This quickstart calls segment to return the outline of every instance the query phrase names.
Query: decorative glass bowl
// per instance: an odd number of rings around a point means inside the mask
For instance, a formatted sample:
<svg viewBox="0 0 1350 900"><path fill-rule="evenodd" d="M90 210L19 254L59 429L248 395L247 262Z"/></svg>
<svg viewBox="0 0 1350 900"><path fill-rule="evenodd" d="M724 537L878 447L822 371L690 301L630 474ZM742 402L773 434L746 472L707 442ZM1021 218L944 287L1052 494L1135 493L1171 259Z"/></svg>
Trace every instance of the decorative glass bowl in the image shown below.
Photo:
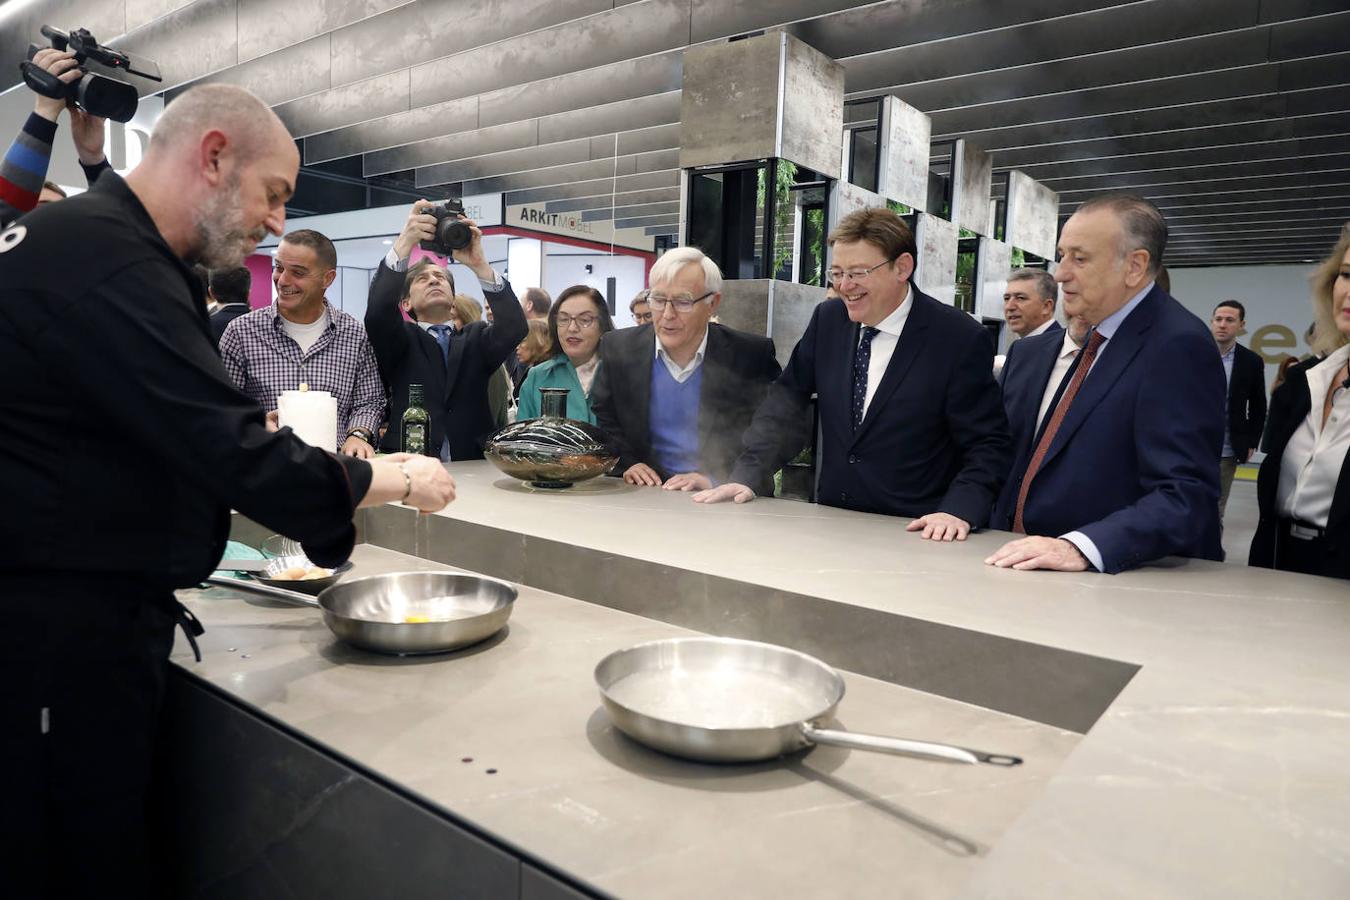
<svg viewBox="0 0 1350 900"><path fill-rule="evenodd" d="M484 455L506 474L538 488L562 489L609 472L618 461L618 454L603 431L589 423L568 418L558 413L566 411L567 389L541 389L543 416L510 424L495 434L485 443Z"/></svg>

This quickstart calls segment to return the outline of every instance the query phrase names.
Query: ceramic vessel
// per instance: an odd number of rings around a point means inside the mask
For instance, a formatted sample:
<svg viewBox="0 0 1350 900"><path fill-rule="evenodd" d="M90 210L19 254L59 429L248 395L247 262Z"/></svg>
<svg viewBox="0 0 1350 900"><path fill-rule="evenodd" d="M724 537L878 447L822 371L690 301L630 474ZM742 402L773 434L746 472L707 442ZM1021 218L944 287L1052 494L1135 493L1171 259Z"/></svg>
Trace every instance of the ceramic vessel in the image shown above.
<svg viewBox="0 0 1350 900"><path fill-rule="evenodd" d="M568 389L541 389L541 417L517 422L507 426L488 439L484 448L485 456L506 474L540 488L562 489L609 472L618 461L618 454L602 430L586 422L565 418Z"/></svg>

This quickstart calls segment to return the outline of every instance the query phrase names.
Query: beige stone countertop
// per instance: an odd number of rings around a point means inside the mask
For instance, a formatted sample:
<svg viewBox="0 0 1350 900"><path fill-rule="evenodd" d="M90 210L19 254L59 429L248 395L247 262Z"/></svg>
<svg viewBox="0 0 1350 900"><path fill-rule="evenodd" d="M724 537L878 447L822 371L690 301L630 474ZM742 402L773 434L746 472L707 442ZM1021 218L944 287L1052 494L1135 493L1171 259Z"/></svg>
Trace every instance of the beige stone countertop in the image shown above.
<svg viewBox="0 0 1350 900"><path fill-rule="evenodd" d="M601 479L562 493L533 490L504 476L487 462L451 463L460 498L441 515L469 522L964 628L1138 664L1141 669L1086 735L1027 810L991 849L961 891L967 896L1272 897L1350 897L1350 583L1205 561L1174 559L1120 575L1013 572L985 566L981 560L1011 536L997 532L978 533L964 543L933 544L903 530L908 521L771 498L742 505L699 506L685 496Z"/></svg>
<svg viewBox="0 0 1350 900"><path fill-rule="evenodd" d="M1007 828L1030 807L1081 739L1079 734L852 674L837 722L852 730L956 742L1027 759L1021 767L961 766L822 747L781 760L740 766L703 765L667 757L633 743L615 731L600 705L591 670L604 655L626 645L690 632L659 622L523 586L505 636L453 654L405 659L378 656L340 644L316 611L221 587L179 593L208 629L201 639L204 660L196 664L181 639L172 661L232 697L452 814L606 892L625 897L954 897L984 866ZM371 545L360 545L349 576L441 566Z"/></svg>

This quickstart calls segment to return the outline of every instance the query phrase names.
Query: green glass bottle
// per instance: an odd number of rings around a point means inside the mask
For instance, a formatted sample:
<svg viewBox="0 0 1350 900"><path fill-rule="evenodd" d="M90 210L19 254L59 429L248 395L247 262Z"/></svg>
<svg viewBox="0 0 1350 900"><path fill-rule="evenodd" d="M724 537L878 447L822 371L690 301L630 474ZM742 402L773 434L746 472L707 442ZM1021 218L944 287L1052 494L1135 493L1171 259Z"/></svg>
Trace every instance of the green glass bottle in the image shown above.
<svg viewBox="0 0 1350 900"><path fill-rule="evenodd" d="M429 429L429 415L423 407L424 397L423 384L410 384L408 406L402 417L402 439L401 446L403 452L415 454L427 454L427 433Z"/></svg>

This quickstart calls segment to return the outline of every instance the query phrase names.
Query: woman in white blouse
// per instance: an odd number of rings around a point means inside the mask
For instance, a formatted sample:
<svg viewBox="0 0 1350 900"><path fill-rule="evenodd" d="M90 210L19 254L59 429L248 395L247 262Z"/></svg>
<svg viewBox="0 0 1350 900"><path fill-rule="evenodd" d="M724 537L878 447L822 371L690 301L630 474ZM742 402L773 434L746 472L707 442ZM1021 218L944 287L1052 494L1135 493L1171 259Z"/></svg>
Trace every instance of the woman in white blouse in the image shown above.
<svg viewBox="0 0 1350 900"><path fill-rule="evenodd" d="M1316 322L1312 343L1315 357L1289 369L1284 383L1272 394L1265 450L1267 455L1261 466L1258 483L1260 519L1250 552L1249 565L1350 579L1350 445L1350 226L1348 222L1334 250L1313 275Z"/></svg>

